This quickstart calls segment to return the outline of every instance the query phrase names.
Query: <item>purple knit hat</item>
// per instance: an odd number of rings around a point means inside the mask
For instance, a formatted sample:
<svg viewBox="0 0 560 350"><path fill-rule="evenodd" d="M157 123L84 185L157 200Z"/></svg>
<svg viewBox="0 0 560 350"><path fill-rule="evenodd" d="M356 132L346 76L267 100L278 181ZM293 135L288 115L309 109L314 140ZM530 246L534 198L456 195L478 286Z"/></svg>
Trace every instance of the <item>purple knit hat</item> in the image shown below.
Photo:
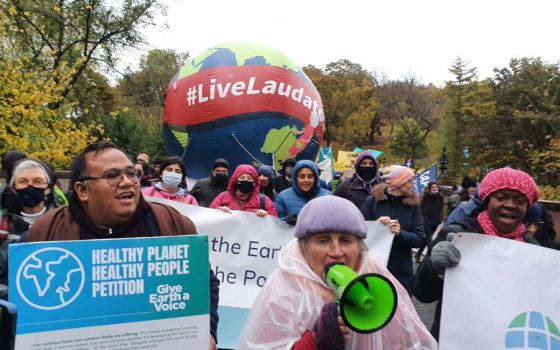
<svg viewBox="0 0 560 350"><path fill-rule="evenodd" d="M483 201L493 193L497 191L505 189L518 191L527 197L530 206L539 199L539 190L533 178L528 174L520 170L509 168L500 168L490 172L484 177L479 186L478 192L479 198Z"/></svg>
<svg viewBox="0 0 560 350"><path fill-rule="evenodd" d="M310 236L315 234L332 232L352 234L362 239L366 238L367 230L364 218L359 209L351 202L343 198L335 196L321 196L310 201L303 207L298 215L297 222L295 228L295 237L302 238Z"/></svg>

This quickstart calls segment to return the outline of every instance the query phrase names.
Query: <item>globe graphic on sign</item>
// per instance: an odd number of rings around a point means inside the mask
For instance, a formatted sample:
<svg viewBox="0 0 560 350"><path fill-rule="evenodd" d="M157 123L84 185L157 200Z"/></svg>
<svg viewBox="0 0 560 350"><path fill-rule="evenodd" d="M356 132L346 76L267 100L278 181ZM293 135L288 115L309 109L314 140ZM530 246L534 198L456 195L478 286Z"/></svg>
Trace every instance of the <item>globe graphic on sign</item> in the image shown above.
<svg viewBox="0 0 560 350"><path fill-rule="evenodd" d="M554 322L548 317L537 311L532 311L519 314L512 320L508 327L505 337L505 349L531 349L554 350L560 350L560 331Z"/></svg>
<svg viewBox="0 0 560 350"><path fill-rule="evenodd" d="M19 267L16 277L16 281L17 289L21 297L30 305L36 308L44 310L52 310L62 308L69 304L77 298L83 288L85 279L85 274L83 266L80 260L71 252L65 249L54 247L39 250L27 257Z"/></svg>
<svg viewBox="0 0 560 350"><path fill-rule="evenodd" d="M315 160L322 140L325 126L325 117L322 103L318 91L305 72L286 55L278 50L259 45L244 43L222 43L214 46L188 62L172 79L166 92L162 119L165 142L169 155L181 156L187 165L189 177L198 179L208 177L215 158L227 158L232 169L241 164L263 163L278 168L285 159L290 158Z"/></svg>

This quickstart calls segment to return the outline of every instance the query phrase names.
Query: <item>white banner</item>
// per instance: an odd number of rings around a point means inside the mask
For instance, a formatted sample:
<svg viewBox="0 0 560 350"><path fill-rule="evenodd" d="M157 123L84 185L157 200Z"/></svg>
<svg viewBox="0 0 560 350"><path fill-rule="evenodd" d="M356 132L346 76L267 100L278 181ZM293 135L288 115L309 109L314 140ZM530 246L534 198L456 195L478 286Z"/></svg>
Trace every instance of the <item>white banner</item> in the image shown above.
<svg viewBox="0 0 560 350"><path fill-rule="evenodd" d="M275 217L269 216L260 219L253 213L238 211L227 213L214 209L188 205L173 201L146 197L147 200L171 205L194 222L199 234L209 236L210 264L220 282L220 310L219 337L220 347L234 348L248 311L267 278L277 266L276 259L281 248L294 238L294 226L289 225ZM370 254L386 266L394 236L390 232L389 228L375 221L367 221L368 235L365 241L369 248Z"/></svg>
<svg viewBox="0 0 560 350"><path fill-rule="evenodd" d="M535 349L560 350L560 273L560 252L550 249L506 239L471 233L461 233L453 242L461 252L461 260L458 266L446 270L443 298L439 349Z"/></svg>

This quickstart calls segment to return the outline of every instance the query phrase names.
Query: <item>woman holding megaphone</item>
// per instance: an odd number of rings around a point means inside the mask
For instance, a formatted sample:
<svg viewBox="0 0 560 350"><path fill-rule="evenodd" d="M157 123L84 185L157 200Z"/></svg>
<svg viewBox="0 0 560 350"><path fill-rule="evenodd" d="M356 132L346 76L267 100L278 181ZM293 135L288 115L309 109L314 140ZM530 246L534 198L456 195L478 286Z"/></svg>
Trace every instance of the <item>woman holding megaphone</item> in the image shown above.
<svg viewBox="0 0 560 350"><path fill-rule="evenodd" d="M295 229L295 239L281 250L276 271L272 273L254 303L239 341L237 349L341 350L346 349L364 350L375 349L437 349L437 344L419 318L407 292L385 267L369 255L364 240L367 234L364 218L358 209L348 200L333 196L323 196L309 201L300 211Z"/></svg>

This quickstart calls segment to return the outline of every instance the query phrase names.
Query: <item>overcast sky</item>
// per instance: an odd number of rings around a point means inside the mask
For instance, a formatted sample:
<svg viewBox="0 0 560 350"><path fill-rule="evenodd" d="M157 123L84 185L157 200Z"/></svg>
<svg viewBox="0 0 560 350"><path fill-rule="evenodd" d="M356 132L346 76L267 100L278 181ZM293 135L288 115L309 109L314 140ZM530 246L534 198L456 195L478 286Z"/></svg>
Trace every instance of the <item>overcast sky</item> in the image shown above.
<svg viewBox="0 0 560 350"><path fill-rule="evenodd" d="M167 0L169 14L159 20L168 23L168 29L152 28L145 30L148 47L189 51L193 57L216 44L226 41L238 41L262 44L282 51L301 67L310 64L323 68L328 63L344 58L360 64L367 70L383 71L390 79L398 79L411 72L424 83L442 84L451 78L448 69L456 57L460 56L478 68L479 78L491 77L493 67L505 67L511 58L541 56L547 63L556 63L560 58L560 1L533 1L431 0L336 0L298 0L271 1L267 0Z"/></svg>

